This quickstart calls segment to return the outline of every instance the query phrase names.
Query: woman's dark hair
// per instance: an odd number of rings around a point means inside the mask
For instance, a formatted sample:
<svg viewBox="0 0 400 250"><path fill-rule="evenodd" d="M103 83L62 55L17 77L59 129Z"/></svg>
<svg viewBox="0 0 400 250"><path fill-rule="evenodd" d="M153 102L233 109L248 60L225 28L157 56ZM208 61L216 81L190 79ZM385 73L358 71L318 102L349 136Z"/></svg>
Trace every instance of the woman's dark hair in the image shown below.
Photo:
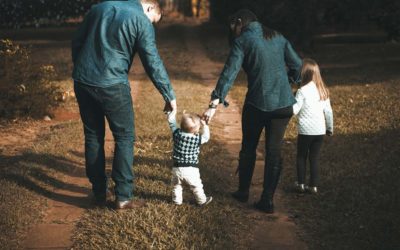
<svg viewBox="0 0 400 250"><path fill-rule="evenodd" d="M237 34L235 34L237 24L238 25L241 21L242 27L242 29L249 25L252 22L258 21L258 19L256 15L251 11L247 9L241 9L234 14L229 17L230 26L229 41L230 45L232 43ZM264 25L262 25L265 39L271 39L275 36L279 34L280 33Z"/></svg>

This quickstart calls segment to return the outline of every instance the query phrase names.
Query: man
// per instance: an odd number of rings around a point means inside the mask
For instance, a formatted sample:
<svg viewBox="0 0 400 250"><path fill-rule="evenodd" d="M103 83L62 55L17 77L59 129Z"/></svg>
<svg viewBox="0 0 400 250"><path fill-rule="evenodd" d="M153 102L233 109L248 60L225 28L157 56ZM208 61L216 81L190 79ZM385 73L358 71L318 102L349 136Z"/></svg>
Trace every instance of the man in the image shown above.
<svg viewBox="0 0 400 250"><path fill-rule="evenodd" d="M161 18L161 10L157 0L127 0L125 1L104 1L94 6L87 14L72 41L72 57L74 65L73 73L74 87L84 128L85 144L86 175L91 183L95 202L99 205L104 205L106 201L107 185L107 178L105 172L104 140L105 132L105 118L107 119L115 141L115 147L112 171L111 177L115 183L115 209L124 209L142 207L144 203L133 199L133 174L132 170L133 158L134 130L134 115L128 75L135 53L138 52L147 73L165 101L164 111L176 111L177 107L174 93L164 66L159 56L156 46L153 24L158 22Z"/></svg>

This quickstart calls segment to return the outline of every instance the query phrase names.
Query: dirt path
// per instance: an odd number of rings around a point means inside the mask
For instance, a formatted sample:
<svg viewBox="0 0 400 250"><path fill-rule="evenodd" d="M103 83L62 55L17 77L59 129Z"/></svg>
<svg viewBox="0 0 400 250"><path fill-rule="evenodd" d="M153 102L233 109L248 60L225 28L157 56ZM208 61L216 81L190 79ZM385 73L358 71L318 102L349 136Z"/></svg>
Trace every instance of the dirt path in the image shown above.
<svg viewBox="0 0 400 250"><path fill-rule="evenodd" d="M30 228L26 235L25 240L22 245L26 249L71 249L73 244L71 237L76 223L86 209L90 208L91 196L91 186L85 174L84 159L72 169L70 174L61 176L63 182L66 185L77 186L72 190L59 188L52 191L52 195L55 199L51 198L47 199L48 209L42 222ZM105 149L106 159L112 159L114 147L114 141L110 130L107 123L105 142ZM137 81L131 81L133 99L135 99L138 92L139 85ZM83 144L77 151L83 156L84 154ZM65 115L61 112L55 118L56 121L58 117L62 117ZM79 113L72 116L79 120ZM143 71L139 69L139 74Z"/></svg>
<svg viewBox="0 0 400 250"><path fill-rule="evenodd" d="M258 212L252 208L251 204L258 200L262 190L264 163L264 158L260 149L257 155L257 161L251 189L251 196L248 205L243 206L243 212L249 214L252 219L252 232L253 238L249 247L251 249L297 249L302 250L308 247L299 239L296 233L297 228L285 209L282 204L282 192L278 188L275 200L276 212L272 215L268 215ZM227 108L219 108L211 126L212 132L224 145L230 154L231 162L231 171L225 174L228 179L234 177L237 164L238 157L241 146L241 119L240 108L234 100L228 96L231 105ZM223 68L222 64L211 61L207 56L204 46L199 42L201 40L192 27L197 23L187 25L185 32L186 45L192 54L191 58L195 58L192 66L191 71L200 77L210 93L215 86L218 75Z"/></svg>

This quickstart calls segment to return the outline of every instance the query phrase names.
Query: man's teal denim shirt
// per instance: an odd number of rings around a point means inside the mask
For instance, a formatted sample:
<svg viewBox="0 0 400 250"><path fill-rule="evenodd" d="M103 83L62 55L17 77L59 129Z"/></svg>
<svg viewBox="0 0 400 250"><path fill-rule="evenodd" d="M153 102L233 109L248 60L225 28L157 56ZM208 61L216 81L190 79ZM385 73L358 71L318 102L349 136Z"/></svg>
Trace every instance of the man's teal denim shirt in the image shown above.
<svg viewBox="0 0 400 250"><path fill-rule="evenodd" d="M225 97L232 86L240 69L243 68L247 75L248 81L248 91L246 95L245 104L250 104L263 111L272 111L277 109L291 106L296 102L289 83L289 77L294 82L299 82L301 74L302 61L293 49L291 45L283 36L279 34L270 39L265 39L262 25L258 22L253 22L246 26L240 36L236 38L233 42L230 53L221 74L216 87L211 96L212 100L219 99L221 103L225 103Z"/></svg>
<svg viewBox="0 0 400 250"><path fill-rule="evenodd" d="M118 84L129 84L128 75L135 53L138 52L143 65L148 75L165 100L168 102L175 99L175 94L173 90L166 70L156 47L155 32L152 24L145 14L139 0L128 0L126 1L105 1L93 6L84 19L72 41L72 59L74 64L74 68L72 76L75 81L85 84L98 87L106 87Z"/></svg>

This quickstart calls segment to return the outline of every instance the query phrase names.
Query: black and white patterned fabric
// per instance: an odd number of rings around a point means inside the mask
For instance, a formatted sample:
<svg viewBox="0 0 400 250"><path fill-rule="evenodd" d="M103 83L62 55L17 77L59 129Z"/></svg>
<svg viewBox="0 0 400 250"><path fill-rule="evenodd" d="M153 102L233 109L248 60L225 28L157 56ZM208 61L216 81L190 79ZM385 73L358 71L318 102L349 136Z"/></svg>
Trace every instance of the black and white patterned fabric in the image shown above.
<svg viewBox="0 0 400 250"><path fill-rule="evenodd" d="M191 134L182 132L180 129L176 129L173 134L174 145L173 156L174 163L175 167L187 167L191 166L196 168L199 162L198 157L200 152L201 138L201 134Z"/></svg>

